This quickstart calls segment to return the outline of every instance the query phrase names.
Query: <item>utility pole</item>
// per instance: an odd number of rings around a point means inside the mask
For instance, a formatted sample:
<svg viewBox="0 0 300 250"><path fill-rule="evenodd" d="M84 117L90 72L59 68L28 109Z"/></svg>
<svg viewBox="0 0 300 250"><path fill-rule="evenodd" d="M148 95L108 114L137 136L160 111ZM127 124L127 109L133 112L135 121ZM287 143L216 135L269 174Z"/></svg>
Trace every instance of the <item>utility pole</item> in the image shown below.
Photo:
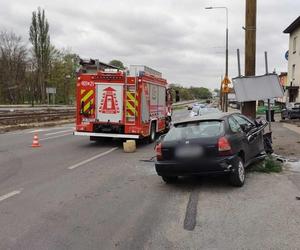
<svg viewBox="0 0 300 250"><path fill-rule="evenodd" d="M256 56L256 27L257 5L257 0L246 0L246 13L245 40L245 76L255 76ZM244 102L242 106L242 114L254 118L256 117L256 101L252 101L250 102Z"/></svg>

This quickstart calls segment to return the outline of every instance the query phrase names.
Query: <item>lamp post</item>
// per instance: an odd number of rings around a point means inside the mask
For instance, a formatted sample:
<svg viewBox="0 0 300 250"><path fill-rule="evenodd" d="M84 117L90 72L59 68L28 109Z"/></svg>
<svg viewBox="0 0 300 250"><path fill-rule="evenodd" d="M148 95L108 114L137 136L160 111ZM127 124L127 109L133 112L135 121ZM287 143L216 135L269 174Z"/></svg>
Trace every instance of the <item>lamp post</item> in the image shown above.
<svg viewBox="0 0 300 250"><path fill-rule="evenodd" d="M64 92L64 100L65 104L69 104L69 90L68 92L69 86L67 86L69 83L69 79L70 81L71 77L70 75L65 75L65 79Z"/></svg>
<svg viewBox="0 0 300 250"><path fill-rule="evenodd" d="M225 78L223 79L227 79L228 77L228 35L229 31L228 26L228 8L226 7L206 7L205 9L211 10L212 9L225 9L226 11L226 48L225 65ZM226 112L228 111L228 97L227 93L223 96L224 100L224 107L221 103L222 110Z"/></svg>

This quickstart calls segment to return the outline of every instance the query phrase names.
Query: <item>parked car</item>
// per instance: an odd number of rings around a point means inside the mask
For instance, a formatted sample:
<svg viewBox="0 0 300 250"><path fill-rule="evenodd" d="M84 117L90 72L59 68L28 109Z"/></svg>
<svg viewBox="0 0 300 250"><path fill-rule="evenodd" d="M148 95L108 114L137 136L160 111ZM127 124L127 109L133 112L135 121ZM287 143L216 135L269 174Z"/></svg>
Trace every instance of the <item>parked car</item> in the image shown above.
<svg viewBox="0 0 300 250"><path fill-rule="evenodd" d="M190 117L200 116L205 115L211 113L217 113L221 111L217 108L208 106L204 106L198 105L200 106L195 106L190 113Z"/></svg>
<svg viewBox="0 0 300 250"><path fill-rule="evenodd" d="M205 107L207 105L202 103L196 102L198 103L189 104L188 106L188 110L192 110L193 108L201 106L201 107Z"/></svg>
<svg viewBox="0 0 300 250"><path fill-rule="evenodd" d="M188 104L187 107L188 110L192 110L193 106L193 104Z"/></svg>
<svg viewBox="0 0 300 250"><path fill-rule="evenodd" d="M281 110L281 116L282 120L289 119L300 118L300 103L288 103L285 108Z"/></svg>
<svg viewBox="0 0 300 250"><path fill-rule="evenodd" d="M240 114L216 113L207 115L194 117L184 121L175 123L168 133L160 137L156 146L156 159L155 166L157 174L167 183L172 182L177 180L179 176L201 175L223 173L228 174L231 184L235 186L243 186L245 179L245 168L255 161L265 157L265 153L263 137L263 130L268 125L266 121L255 122Z"/></svg>

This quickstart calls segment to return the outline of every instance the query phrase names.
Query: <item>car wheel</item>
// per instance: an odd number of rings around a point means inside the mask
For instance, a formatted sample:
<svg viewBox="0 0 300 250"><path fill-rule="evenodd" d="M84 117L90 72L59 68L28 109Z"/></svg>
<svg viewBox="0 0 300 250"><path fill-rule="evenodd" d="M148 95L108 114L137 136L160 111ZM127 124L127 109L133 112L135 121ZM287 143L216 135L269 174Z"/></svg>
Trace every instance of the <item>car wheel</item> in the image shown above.
<svg viewBox="0 0 300 250"><path fill-rule="evenodd" d="M149 143L151 143L155 141L156 135L156 129L155 124L153 121L151 124L150 134L149 139Z"/></svg>
<svg viewBox="0 0 300 250"><path fill-rule="evenodd" d="M241 158L239 157L237 157L232 165L233 165L233 167L232 171L230 175L230 181L231 185L239 187L243 186L245 181L245 171L244 164Z"/></svg>
<svg viewBox="0 0 300 250"><path fill-rule="evenodd" d="M177 181L178 180L178 176L162 176L163 181L168 184L169 183L173 183Z"/></svg>

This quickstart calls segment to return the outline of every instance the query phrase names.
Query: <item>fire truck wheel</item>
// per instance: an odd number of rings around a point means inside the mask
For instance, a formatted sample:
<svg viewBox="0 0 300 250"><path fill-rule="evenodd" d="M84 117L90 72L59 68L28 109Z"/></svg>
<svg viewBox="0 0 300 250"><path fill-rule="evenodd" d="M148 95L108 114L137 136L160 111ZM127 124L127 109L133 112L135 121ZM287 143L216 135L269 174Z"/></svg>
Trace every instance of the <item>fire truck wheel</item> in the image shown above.
<svg viewBox="0 0 300 250"><path fill-rule="evenodd" d="M156 127L154 122L152 122L151 127L150 133L149 140L150 143L154 142L156 137Z"/></svg>
<svg viewBox="0 0 300 250"><path fill-rule="evenodd" d="M98 141L99 139L99 138L92 136L90 136L90 141Z"/></svg>

